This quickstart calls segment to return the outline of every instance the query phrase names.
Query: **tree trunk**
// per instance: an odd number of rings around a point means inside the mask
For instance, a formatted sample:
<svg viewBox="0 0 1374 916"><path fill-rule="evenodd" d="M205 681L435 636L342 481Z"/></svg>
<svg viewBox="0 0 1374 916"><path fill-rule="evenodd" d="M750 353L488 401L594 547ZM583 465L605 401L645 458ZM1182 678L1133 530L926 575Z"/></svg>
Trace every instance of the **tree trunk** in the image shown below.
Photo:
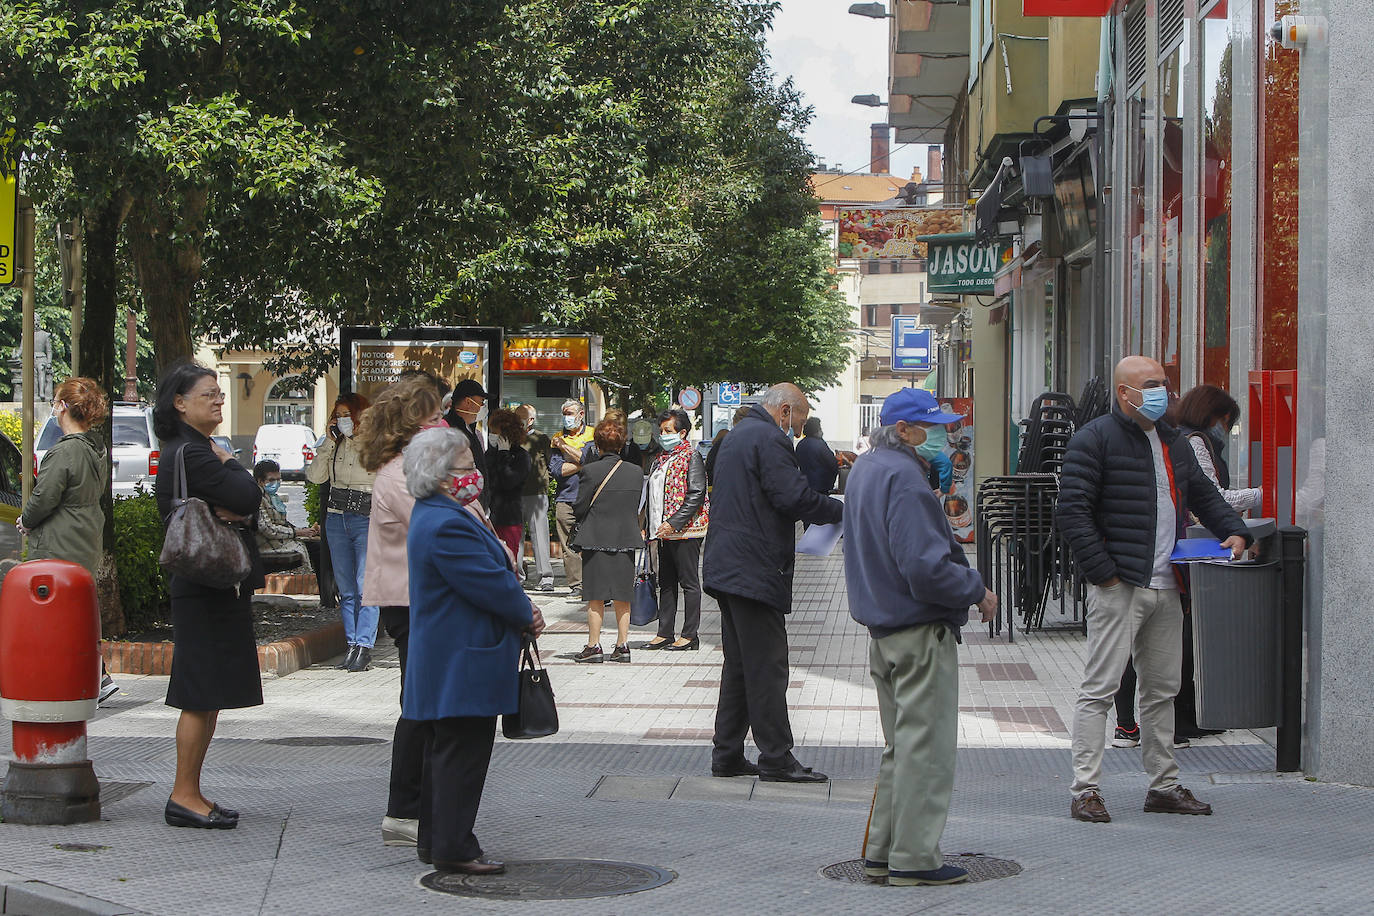
<svg viewBox="0 0 1374 916"><path fill-rule="evenodd" d="M203 189L185 193L174 205L175 198L140 199L130 213L127 236L130 252L135 264L159 372L178 362L195 356L190 309L192 292L201 275L205 211L208 195Z"/></svg>
<svg viewBox="0 0 1374 916"><path fill-rule="evenodd" d="M88 209L83 213L85 242L84 318L79 341L74 342L80 353L80 365L85 376L93 379L114 398L122 388L122 373L116 359L117 328L121 326L117 304L118 277L117 246L119 229L128 210L128 200L122 197L107 202L104 206ZM105 555L99 571L97 585L103 634L108 637L122 635L126 625L119 594L117 573L113 550L115 535L112 497L108 488L100 501L104 516L103 542ZM112 455L112 424L106 423L96 431L103 434L106 455Z"/></svg>

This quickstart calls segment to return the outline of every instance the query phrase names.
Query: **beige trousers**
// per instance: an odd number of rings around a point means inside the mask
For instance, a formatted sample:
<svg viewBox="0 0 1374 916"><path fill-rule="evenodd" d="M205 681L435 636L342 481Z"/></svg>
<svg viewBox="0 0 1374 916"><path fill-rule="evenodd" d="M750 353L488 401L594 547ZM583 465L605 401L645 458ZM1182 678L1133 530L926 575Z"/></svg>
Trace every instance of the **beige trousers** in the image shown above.
<svg viewBox="0 0 1374 916"><path fill-rule="evenodd" d="M890 869L901 871L925 871L939 868L943 862L939 841L945 827L954 780L958 725L958 688L957 645L954 633L944 623L931 623L903 630L870 643L870 671L876 690L885 741L864 858L889 864Z"/></svg>
<svg viewBox="0 0 1374 916"><path fill-rule="evenodd" d="M569 586L580 586L582 579L582 559L579 553L568 546L572 531L576 524L572 503L558 502L555 507L555 523L559 541L562 546L562 552L567 582Z"/></svg>
<svg viewBox="0 0 1374 916"><path fill-rule="evenodd" d="M1141 588L1123 582L1108 589L1089 585L1087 620L1087 657L1083 680L1076 703L1072 740L1074 776L1071 793L1099 790L1108 716L1128 660L1133 658L1139 685L1139 717L1143 762L1152 789L1163 790L1178 784L1178 770L1172 747L1175 722L1174 699L1179 690L1182 655L1182 612L1178 590Z"/></svg>

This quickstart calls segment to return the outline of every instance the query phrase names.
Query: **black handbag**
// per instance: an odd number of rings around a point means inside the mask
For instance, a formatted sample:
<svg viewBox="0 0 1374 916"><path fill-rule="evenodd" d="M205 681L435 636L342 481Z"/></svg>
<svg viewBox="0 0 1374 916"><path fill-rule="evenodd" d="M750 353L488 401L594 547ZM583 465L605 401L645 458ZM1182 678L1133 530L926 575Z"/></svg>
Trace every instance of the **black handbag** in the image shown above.
<svg viewBox="0 0 1374 916"><path fill-rule="evenodd" d="M166 521L166 530L159 562L169 573L212 588L225 589L237 587L251 572L251 558L238 528L219 519L203 499L188 496L183 447L176 452L172 509Z"/></svg>
<svg viewBox="0 0 1374 916"><path fill-rule="evenodd" d="M643 626L656 621L659 615L657 578L650 568L649 557L651 548L646 547L643 552L643 557L637 571L631 603L630 623L635 626Z"/></svg>
<svg viewBox="0 0 1374 916"><path fill-rule="evenodd" d="M518 711L514 714L507 714L502 717L502 730L505 737L511 739L525 739L551 736L558 732L559 726L554 694L546 670L540 662L536 643L532 638L526 637L522 648L518 692Z"/></svg>

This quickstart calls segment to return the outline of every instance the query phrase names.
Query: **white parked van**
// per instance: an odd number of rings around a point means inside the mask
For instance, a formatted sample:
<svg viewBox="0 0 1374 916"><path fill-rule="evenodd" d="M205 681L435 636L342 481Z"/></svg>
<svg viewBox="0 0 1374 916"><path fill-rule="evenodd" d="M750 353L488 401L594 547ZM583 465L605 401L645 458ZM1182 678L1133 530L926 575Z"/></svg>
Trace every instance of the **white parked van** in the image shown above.
<svg viewBox="0 0 1374 916"><path fill-rule="evenodd" d="M272 460L279 464L283 477L303 478L305 470L313 459L318 438L310 427L299 424L266 424L258 428L254 445L253 464L263 460Z"/></svg>

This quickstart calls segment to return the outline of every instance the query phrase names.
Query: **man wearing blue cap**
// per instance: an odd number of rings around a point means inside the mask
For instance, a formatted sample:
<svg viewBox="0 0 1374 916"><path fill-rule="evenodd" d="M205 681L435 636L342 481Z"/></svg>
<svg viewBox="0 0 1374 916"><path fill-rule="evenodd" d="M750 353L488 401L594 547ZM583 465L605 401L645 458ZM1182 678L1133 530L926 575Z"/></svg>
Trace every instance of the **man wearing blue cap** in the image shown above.
<svg viewBox="0 0 1374 916"><path fill-rule="evenodd" d="M998 600L969 565L928 480L931 458L944 444L939 432L963 416L942 412L931 392L907 387L885 398L880 415L880 428L870 433L872 448L857 460L847 482L843 525L845 568L851 616L870 630L870 673L876 688L885 742L864 855L866 873L895 885L955 884L969 879L966 870L945 864L938 843L945 825L953 785L958 726L958 680L957 645L971 605L977 604L984 622L995 615Z"/></svg>

